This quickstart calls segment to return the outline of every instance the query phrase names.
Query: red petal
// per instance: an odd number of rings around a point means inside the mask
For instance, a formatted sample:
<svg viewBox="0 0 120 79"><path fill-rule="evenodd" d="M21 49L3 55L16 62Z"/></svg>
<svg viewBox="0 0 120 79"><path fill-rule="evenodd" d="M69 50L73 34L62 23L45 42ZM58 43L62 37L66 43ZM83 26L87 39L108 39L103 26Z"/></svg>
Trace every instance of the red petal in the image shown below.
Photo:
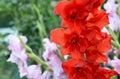
<svg viewBox="0 0 120 79"><path fill-rule="evenodd" d="M104 39L97 45L97 49L102 53L109 51L112 47L111 44L111 37L109 37Z"/></svg>
<svg viewBox="0 0 120 79"><path fill-rule="evenodd" d="M100 68L100 66L94 73L94 79L97 79L95 78L100 79L109 79L113 76L118 75L118 73L117 72L113 70L109 70L104 68Z"/></svg>
<svg viewBox="0 0 120 79"><path fill-rule="evenodd" d="M96 50L95 52L95 50L90 52L89 51L87 52L86 53L87 60L100 63L103 62L107 62L108 60L108 59L105 55L101 53Z"/></svg>
<svg viewBox="0 0 120 79"><path fill-rule="evenodd" d="M100 9L97 13L93 14L93 17L89 19L86 23L86 26L89 27L97 26L98 27L101 29L103 29L104 26L108 24L109 24L108 16L109 15L104 12L106 11L101 10Z"/></svg>
<svg viewBox="0 0 120 79"><path fill-rule="evenodd" d="M58 29L51 30L50 35L50 39L51 41L56 43L62 46L64 45L63 37L64 35L64 29L62 28L56 28Z"/></svg>
<svg viewBox="0 0 120 79"><path fill-rule="evenodd" d="M62 14L63 10L65 6L66 5L70 2L64 0L64 1L59 2L55 7L54 13L58 15Z"/></svg>

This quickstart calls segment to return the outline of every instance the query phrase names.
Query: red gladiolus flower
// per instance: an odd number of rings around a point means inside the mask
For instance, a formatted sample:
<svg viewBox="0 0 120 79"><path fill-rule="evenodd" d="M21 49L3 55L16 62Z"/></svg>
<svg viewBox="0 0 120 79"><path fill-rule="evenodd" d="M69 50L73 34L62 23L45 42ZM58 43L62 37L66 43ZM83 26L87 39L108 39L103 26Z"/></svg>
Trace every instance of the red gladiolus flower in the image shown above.
<svg viewBox="0 0 120 79"><path fill-rule="evenodd" d="M93 79L92 74L92 65L90 64L86 61L80 60L76 60L72 59L70 60L69 60L65 62L62 63L62 66L66 74L68 75L68 79Z"/></svg>
<svg viewBox="0 0 120 79"><path fill-rule="evenodd" d="M95 48L101 52L106 52L111 49L111 39L113 38L106 33L100 31L100 29L94 26L94 28L87 28L87 29L82 31L81 33L84 37L88 39L89 43L91 43L91 45L96 47L98 48ZM97 29L97 30L96 31L96 29Z"/></svg>
<svg viewBox="0 0 120 79"><path fill-rule="evenodd" d="M107 56L105 56L106 51L107 52L112 48L111 41L112 38L105 33L101 32L99 28L94 26L95 27L90 28L86 28L88 29L82 31L81 34L88 40L89 44L89 45L84 53L85 53L87 60L91 61L95 62L93 61L98 62L107 62L108 60Z"/></svg>
<svg viewBox="0 0 120 79"><path fill-rule="evenodd" d="M103 0L62 0L56 5L55 10L55 14L59 15L62 19L62 22L63 28L58 28L54 30L51 31L50 36L51 41L56 43L61 46L62 55L68 55L72 58L62 63L62 66L64 70L68 76L68 79L110 79L110 77L118 74L117 72L110 70L105 69L100 67L100 63L103 62L107 62L108 60L107 56L104 54L107 52L112 48L111 43L111 39L112 39L107 33L101 32L104 26L108 24L108 14L104 11L99 9L99 6L105 1Z"/></svg>
<svg viewBox="0 0 120 79"><path fill-rule="evenodd" d="M57 28L59 29L52 30L50 34L51 34L51 39L50 37L51 41L52 41L56 43L62 47L62 55L70 55L71 57L78 58L83 58L84 54L85 51L89 44L86 38L85 38L81 35L80 34L80 33L76 31L72 31L68 29L66 29L66 30L62 28Z"/></svg>
<svg viewBox="0 0 120 79"><path fill-rule="evenodd" d="M91 46L95 46L96 48L95 49L102 53L108 52L112 47L111 42L111 38L112 40L111 36L107 35L107 33L101 32L96 32L96 33L93 37L95 38L91 38L90 42L91 44Z"/></svg>
<svg viewBox="0 0 120 79"><path fill-rule="evenodd" d="M86 38L88 38L90 44L88 48L87 48L85 52L87 59L87 60L91 61L102 62L107 62L108 60L108 59L105 55L106 51L107 52L112 48L111 41L112 38L105 33L100 32L95 30L94 29L92 33L92 28L91 31L90 29L86 35Z"/></svg>
<svg viewBox="0 0 120 79"><path fill-rule="evenodd" d="M83 2L85 2L85 0L82 2L79 0L80 1L76 0L73 0L69 1L63 1L59 2L55 8L55 14L59 15L62 19L62 25L67 27L71 27L78 26L78 24L80 28L80 21L82 24L83 19L84 21L85 19L88 15L88 11L83 8L84 6L83 7Z"/></svg>
<svg viewBox="0 0 120 79"><path fill-rule="evenodd" d="M92 25L92 26L96 26L100 27L100 30L104 25L108 24L108 19L107 15L104 11L100 10L98 10L98 7L105 1L103 0L71 0L69 1L65 0L60 2L56 5L55 10L55 14L59 15L62 19L62 26L72 28L73 30L73 27L79 29L85 29L85 24L88 27Z"/></svg>
<svg viewBox="0 0 120 79"><path fill-rule="evenodd" d="M68 76L68 79L110 79L111 76L114 76L118 74L118 73L112 70L104 69L105 68L100 68L100 65L98 63L94 62L80 60L72 59L71 59L67 61L62 63L62 66L65 72Z"/></svg>
<svg viewBox="0 0 120 79"><path fill-rule="evenodd" d="M90 28L86 30L86 33L85 30L84 31L85 33L81 32L83 33L76 32L78 31L74 31L67 29L66 30L63 28L57 28L59 29L52 30L51 33L51 41L55 42L56 43L62 47L62 55L69 55L73 58L82 59L84 59L85 54L87 59L87 60L91 61L100 62L107 62L108 60L108 58L103 54L105 53L111 49L111 37L106 34L94 29L95 28Z"/></svg>

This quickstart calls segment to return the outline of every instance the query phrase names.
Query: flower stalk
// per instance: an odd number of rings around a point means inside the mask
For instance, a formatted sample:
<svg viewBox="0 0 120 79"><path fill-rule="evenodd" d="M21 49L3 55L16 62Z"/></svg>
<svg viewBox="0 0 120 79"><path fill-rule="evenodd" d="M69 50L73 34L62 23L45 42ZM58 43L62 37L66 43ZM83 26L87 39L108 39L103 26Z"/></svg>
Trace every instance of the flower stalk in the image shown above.
<svg viewBox="0 0 120 79"><path fill-rule="evenodd" d="M27 53L29 57L35 61L39 64L40 64L44 67L45 67L46 70L52 71L52 69L42 60L37 56L35 55L31 48L24 43L20 37L19 35L18 37L20 41L23 46L29 53Z"/></svg>
<svg viewBox="0 0 120 79"><path fill-rule="evenodd" d="M117 37L110 27L108 26L106 26L106 28L112 37L114 39L111 41L113 46L120 50L120 45Z"/></svg>

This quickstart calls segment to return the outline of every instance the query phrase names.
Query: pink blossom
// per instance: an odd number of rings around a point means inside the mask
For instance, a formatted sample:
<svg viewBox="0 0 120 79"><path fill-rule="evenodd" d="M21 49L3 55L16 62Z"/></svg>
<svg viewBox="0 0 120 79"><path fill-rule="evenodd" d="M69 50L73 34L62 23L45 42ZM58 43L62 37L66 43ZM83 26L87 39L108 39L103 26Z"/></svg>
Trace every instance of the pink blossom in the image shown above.
<svg viewBox="0 0 120 79"><path fill-rule="evenodd" d="M115 54L120 54L120 50L119 50L115 48L114 51Z"/></svg>
<svg viewBox="0 0 120 79"><path fill-rule="evenodd" d="M46 71L42 74L42 78L45 79L50 79L51 75L52 77L52 72L48 71Z"/></svg>
<svg viewBox="0 0 120 79"><path fill-rule="evenodd" d="M115 72L116 70L120 75L120 59L119 59L116 57L113 58L115 59L111 61L111 65L115 68Z"/></svg>
<svg viewBox="0 0 120 79"><path fill-rule="evenodd" d="M43 56L45 60L49 60L49 57L51 57L56 54L53 53L56 52L60 53L59 49L58 49L56 44L55 43L51 43L48 38L44 38L46 39L43 39L45 51L43 52Z"/></svg>
<svg viewBox="0 0 120 79"><path fill-rule="evenodd" d="M43 79L41 75L42 72L41 71L40 65L30 65L27 69L27 78L30 79Z"/></svg>
<svg viewBox="0 0 120 79"><path fill-rule="evenodd" d="M109 13L109 22L110 22L109 26L112 30L116 32L116 31L120 30L120 17L116 14L114 14L110 15Z"/></svg>
<svg viewBox="0 0 120 79"><path fill-rule="evenodd" d="M109 23L110 21L109 27L114 31L116 31L120 30L120 25L119 27L120 23L120 18L116 13L118 6L119 5L114 2L117 0L109 0L105 3L104 7L106 11L108 13ZM109 33L104 27L103 31L108 33L109 35Z"/></svg>
<svg viewBox="0 0 120 79"><path fill-rule="evenodd" d="M108 0L104 5L104 7L107 13L112 14L116 13L117 7L118 9L118 4L116 4L116 0Z"/></svg>
<svg viewBox="0 0 120 79"><path fill-rule="evenodd" d="M9 47L8 45L9 50L13 51L14 52L18 52L24 50L25 50L20 42L19 38L15 35L10 35L8 36L9 40ZM25 44L27 42L27 38L24 36L20 36L22 39Z"/></svg>
<svg viewBox="0 0 120 79"><path fill-rule="evenodd" d="M25 50L21 44L20 41L17 36L13 35L11 35L7 38L9 38L9 46L8 47L10 51L11 49L10 59L9 57L7 61L14 63L16 63L17 64L19 69L20 75L21 78L27 74L27 62L26 62L28 58L29 57L25 54ZM25 44L27 42L27 38L24 36L20 36L21 38L24 42Z"/></svg>
<svg viewBox="0 0 120 79"><path fill-rule="evenodd" d="M48 63L47 64L52 68L53 72L54 79L66 79L66 76L61 66L62 64L61 60L56 56L54 55L48 59L50 60L46 62Z"/></svg>
<svg viewBox="0 0 120 79"><path fill-rule="evenodd" d="M49 79L50 75L51 77L52 72L46 71L42 74L41 70L41 66L39 65L32 65L28 66L27 63L28 57L26 53L24 52L26 52L25 49L20 42L20 41L17 36L13 35L10 35L9 38L9 47L8 45L9 50L11 50L10 58L6 61L8 61L14 63L16 63L18 66L19 71L21 79L23 76L27 76L28 79ZM27 41L27 38L24 36L20 36L24 43L28 42Z"/></svg>
<svg viewBox="0 0 120 79"><path fill-rule="evenodd" d="M49 39L46 38L42 41L44 41L44 45L45 51L43 54L43 58L45 59L47 63L53 70L53 75L54 79L66 79L66 75L65 75L63 70L61 66L62 65L62 61L60 59L54 52L56 52L60 54L60 52L55 43L51 43L49 40Z"/></svg>

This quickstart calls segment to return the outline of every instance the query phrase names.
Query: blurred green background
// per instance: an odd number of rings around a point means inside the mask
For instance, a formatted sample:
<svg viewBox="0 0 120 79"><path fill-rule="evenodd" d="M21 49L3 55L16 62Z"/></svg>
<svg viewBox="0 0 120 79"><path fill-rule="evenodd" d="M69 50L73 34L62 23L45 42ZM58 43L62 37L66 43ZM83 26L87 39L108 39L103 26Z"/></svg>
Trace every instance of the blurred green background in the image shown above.
<svg viewBox="0 0 120 79"><path fill-rule="evenodd" d="M40 54L43 50L42 43L42 38L49 37L49 33L51 29L53 29L57 27L60 27L60 18L54 15L54 10L53 10L55 5L56 5L57 0L0 0L0 79L20 79L18 70L17 65L6 61L8 58L10 54L10 52L8 49L8 40L7 36L12 33L13 34L21 34L27 36L28 40L29 40L27 44L31 47L36 54ZM22 78L25 79L27 78Z"/></svg>

